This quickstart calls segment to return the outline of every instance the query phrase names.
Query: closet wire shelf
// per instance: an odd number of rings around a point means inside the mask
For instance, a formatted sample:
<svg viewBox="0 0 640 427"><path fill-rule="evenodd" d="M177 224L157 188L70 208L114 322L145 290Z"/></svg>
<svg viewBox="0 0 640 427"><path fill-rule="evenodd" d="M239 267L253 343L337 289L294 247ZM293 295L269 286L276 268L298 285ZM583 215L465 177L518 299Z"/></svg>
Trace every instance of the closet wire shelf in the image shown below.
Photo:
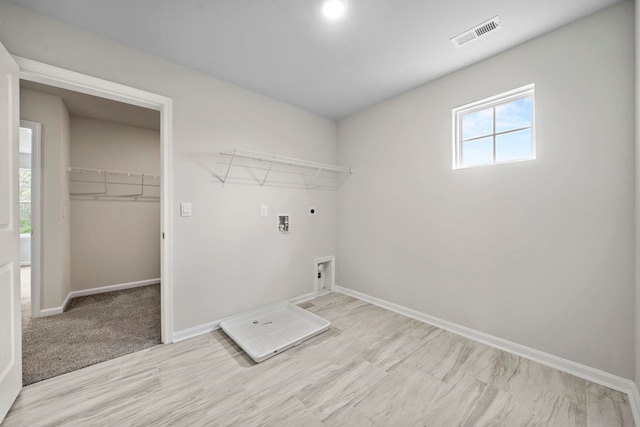
<svg viewBox="0 0 640 427"><path fill-rule="evenodd" d="M69 167L67 170L68 187L70 196L83 198L104 198L159 201L160 199L160 189L161 181L159 175L129 172Z"/></svg>
<svg viewBox="0 0 640 427"><path fill-rule="evenodd" d="M232 183L258 184L262 188L266 186L299 188L307 190L337 190L353 172L352 168L303 160L282 156L235 148L221 151L213 176L223 184Z"/></svg>

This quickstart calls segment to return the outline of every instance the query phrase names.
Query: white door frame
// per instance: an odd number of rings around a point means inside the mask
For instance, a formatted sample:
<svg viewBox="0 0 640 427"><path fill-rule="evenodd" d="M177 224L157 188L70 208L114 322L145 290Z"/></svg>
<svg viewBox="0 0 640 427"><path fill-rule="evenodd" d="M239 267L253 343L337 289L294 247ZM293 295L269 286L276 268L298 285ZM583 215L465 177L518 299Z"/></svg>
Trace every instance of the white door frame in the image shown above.
<svg viewBox="0 0 640 427"><path fill-rule="evenodd" d="M41 256L41 244L42 240L41 227L41 204L42 172L41 155L42 151L41 140L41 123L25 120L20 120L20 127L32 129L31 152L31 228L32 232L31 237L30 259L31 265L31 317L40 317Z"/></svg>
<svg viewBox="0 0 640 427"><path fill-rule="evenodd" d="M162 343L169 343L173 342L173 288L171 238L173 234L172 222L172 207L171 193L172 171L171 165L172 153L172 99L167 97L83 74L68 70L20 57L14 56L14 60L18 63L20 70L19 77L22 79L78 92L159 111L161 118L160 132L161 178L161 329Z"/></svg>

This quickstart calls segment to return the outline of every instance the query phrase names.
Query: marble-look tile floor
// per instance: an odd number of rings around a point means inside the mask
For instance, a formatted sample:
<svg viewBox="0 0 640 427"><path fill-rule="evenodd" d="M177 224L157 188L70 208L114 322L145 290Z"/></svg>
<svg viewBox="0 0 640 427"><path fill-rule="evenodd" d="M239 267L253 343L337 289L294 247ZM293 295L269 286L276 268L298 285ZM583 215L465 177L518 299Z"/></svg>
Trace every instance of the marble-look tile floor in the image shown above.
<svg viewBox="0 0 640 427"><path fill-rule="evenodd" d="M6 426L90 425L119 426L175 425L184 426L542 426L634 426L628 397L624 394L459 336L338 293L332 293L300 305L333 323L329 331L260 364L255 364L220 330L175 344L158 346L45 381L24 388L4 422Z"/></svg>

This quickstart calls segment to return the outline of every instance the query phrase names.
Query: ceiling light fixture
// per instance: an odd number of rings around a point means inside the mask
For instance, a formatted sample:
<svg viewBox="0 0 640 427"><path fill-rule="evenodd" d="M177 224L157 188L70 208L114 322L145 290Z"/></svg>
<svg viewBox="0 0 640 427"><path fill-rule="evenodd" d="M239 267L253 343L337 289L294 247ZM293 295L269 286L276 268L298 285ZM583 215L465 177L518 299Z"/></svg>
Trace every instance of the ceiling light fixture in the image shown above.
<svg viewBox="0 0 640 427"><path fill-rule="evenodd" d="M336 19L343 15L345 11L345 2L342 0L328 0L324 2L322 8L323 14L330 19Z"/></svg>

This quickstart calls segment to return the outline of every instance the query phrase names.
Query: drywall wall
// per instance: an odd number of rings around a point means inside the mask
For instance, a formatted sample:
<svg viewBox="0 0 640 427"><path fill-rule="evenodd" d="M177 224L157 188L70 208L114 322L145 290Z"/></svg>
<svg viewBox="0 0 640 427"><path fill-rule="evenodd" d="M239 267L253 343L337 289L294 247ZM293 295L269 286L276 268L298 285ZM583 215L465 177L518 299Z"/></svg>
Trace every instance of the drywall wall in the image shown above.
<svg viewBox="0 0 640 427"><path fill-rule="evenodd" d="M75 291L113 285L156 279L160 277L160 200L143 200L75 197L71 196L71 290ZM160 175L160 132L156 131L71 115L71 163L73 167ZM125 187L132 193L139 191L137 187ZM122 192L123 186L115 186L114 190ZM160 195L159 190L153 194Z"/></svg>
<svg viewBox="0 0 640 427"><path fill-rule="evenodd" d="M626 1L506 52L428 84L339 122L339 161L352 165L357 172L340 191L337 284L508 340L628 378L633 378L634 326L634 98L633 5ZM537 160L457 170L452 170L452 108L532 83L536 85Z"/></svg>
<svg viewBox="0 0 640 427"><path fill-rule="evenodd" d="M635 92L636 102L635 106L636 110L635 119L636 130L635 139L635 233L635 378L636 384L640 383L640 118L639 120L640 112L640 8L634 1L635 11Z"/></svg>
<svg viewBox="0 0 640 427"><path fill-rule="evenodd" d="M69 198L67 186L66 171L70 163L70 133L69 115L63 101L59 97L23 89L20 90L20 109L21 119L42 123L42 165L43 169L41 186L42 190L42 242L40 292L41 309L47 309L61 307L71 288Z"/></svg>
<svg viewBox="0 0 640 427"><path fill-rule="evenodd" d="M335 122L164 60L26 10L0 1L0 42L13 54L171 97L173 101L173 176L172 189L174 228L168 235L173 256L174 302L174 330L179 331L264 305L313 292L313 259L335 254L337 204L337 194L333 192L309 191L238 185L221 186L212 176L216 153L223 149L237 147L333 164L337 157ZM276 215L280 212L290 213L294 231L286 236L276 233ZM178 215L180 202L192 202L193 217L182 217ZM307 206L317 206L318 215L310 218L306 213ZM260 204L268 204L268 217L260 217Z"/></svg>

